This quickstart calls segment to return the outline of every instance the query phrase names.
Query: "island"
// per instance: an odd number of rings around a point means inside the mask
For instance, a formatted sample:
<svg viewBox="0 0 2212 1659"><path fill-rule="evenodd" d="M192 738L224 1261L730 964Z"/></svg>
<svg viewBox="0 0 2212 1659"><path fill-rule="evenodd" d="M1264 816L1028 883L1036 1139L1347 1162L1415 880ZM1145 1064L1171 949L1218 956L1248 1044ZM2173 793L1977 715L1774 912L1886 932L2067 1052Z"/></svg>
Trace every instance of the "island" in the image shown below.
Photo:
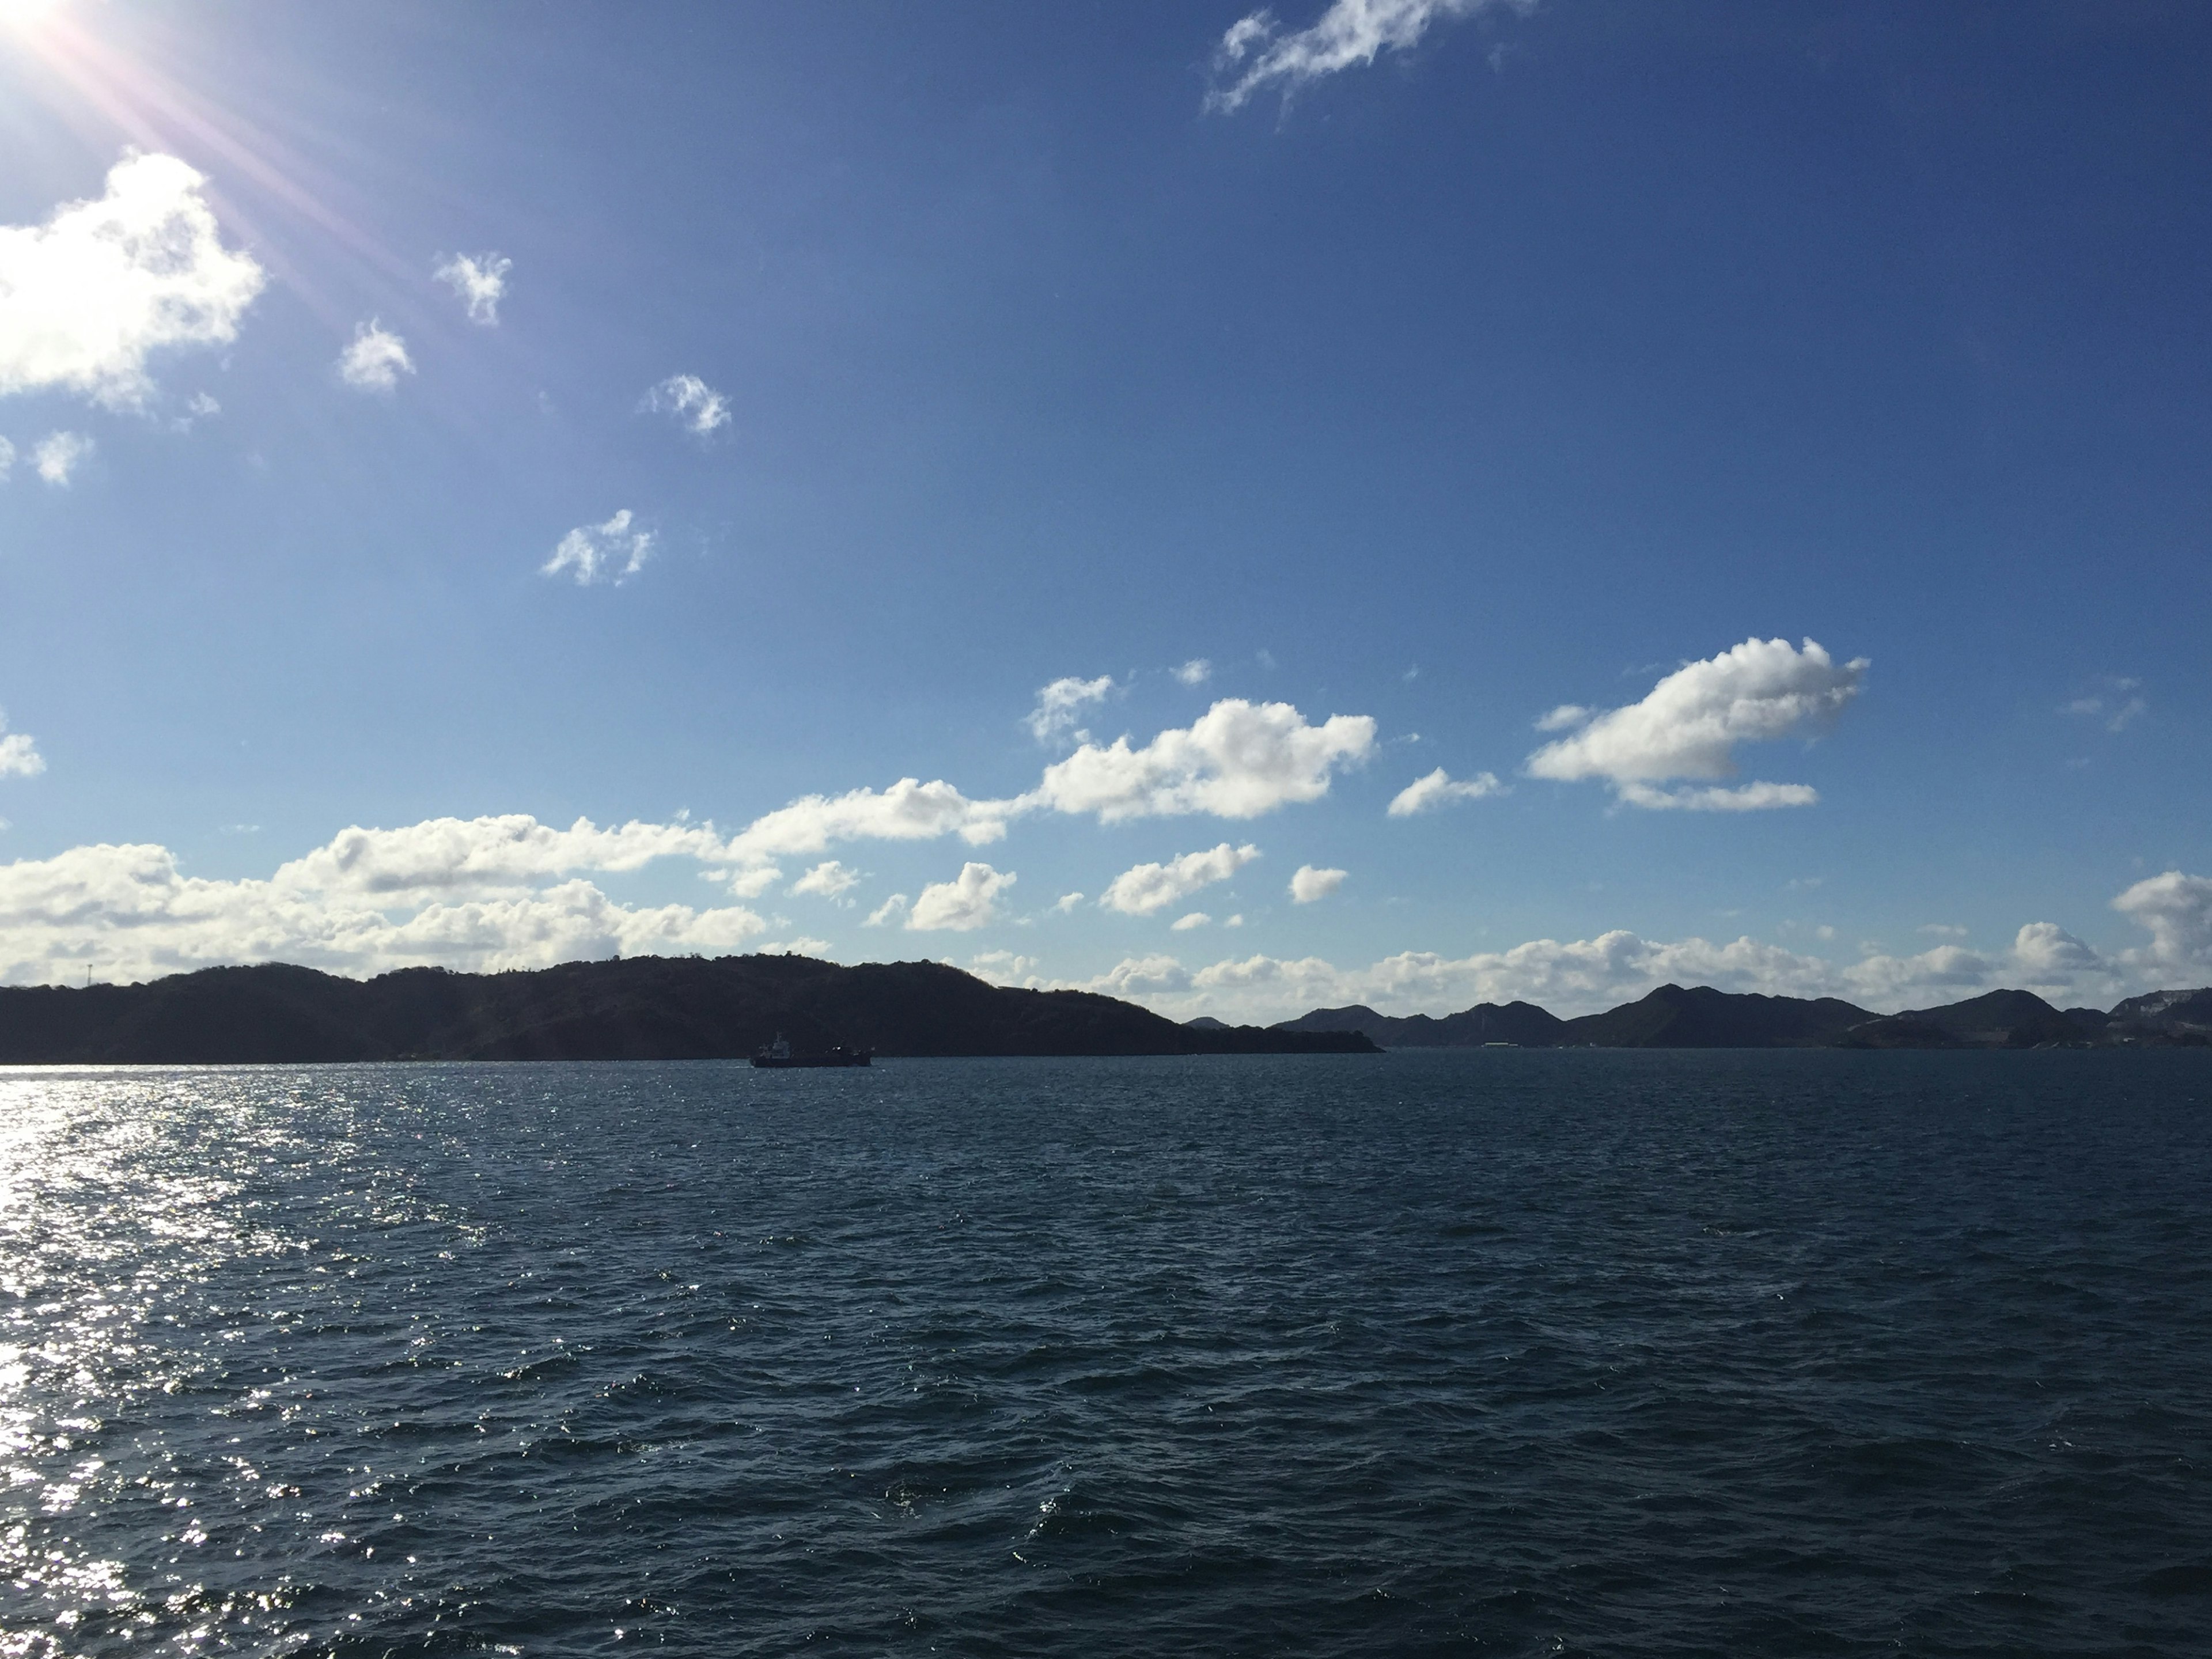
<svg viewBox="0 0 2212 1659"><path fill-rule="evenodd" d="M399 1060L595 1060L745 1059L781 1035L796 1048L865 1048L883 1057L1375 1054L1376 1045L1358 1032L1297 1032L1252 1027L1191 1028L1104 994L1000 988L944 963L917 962L846 966L790 954L575 962L541 970L478 975L413 967L359 981L285 963L211 968L131 985L0 988L0 1064L231 1064Z"/></svg>

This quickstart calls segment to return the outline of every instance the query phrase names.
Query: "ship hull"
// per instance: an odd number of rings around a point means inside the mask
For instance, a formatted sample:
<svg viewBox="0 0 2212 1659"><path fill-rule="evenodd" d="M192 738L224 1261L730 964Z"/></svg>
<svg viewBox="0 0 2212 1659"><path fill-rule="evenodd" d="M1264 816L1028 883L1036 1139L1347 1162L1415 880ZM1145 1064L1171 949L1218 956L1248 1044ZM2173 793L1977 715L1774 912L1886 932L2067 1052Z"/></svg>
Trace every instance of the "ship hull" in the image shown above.
<svg viewBox="0 0 2212 1659"><path fill-rule="evenodd" d="M872 1054L866 1051L854 1054L836 1053L819 1054L777 1056L756 1054L750 1062L754 1067L763 1069L783 1069L866 1066L872 1065Z"/></svg>

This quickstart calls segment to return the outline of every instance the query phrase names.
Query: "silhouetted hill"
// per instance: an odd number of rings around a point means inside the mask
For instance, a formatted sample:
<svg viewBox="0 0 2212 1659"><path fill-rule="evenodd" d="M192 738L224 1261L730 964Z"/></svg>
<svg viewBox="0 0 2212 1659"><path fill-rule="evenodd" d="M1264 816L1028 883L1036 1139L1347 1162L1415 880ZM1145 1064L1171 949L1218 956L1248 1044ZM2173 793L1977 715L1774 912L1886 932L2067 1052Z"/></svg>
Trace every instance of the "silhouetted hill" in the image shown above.
<svg viewBox="0 0 2212 1659"><path fill-rule="evenodd" d="M1506 1005L1484 1004L1439 1018L1425 1015L1389 1018L1360 1004L1338 1009L1318 1009L1271 1028L1281 1031L1358 1031L1381 1047L1480 1047L1496 1042L1528 1047L1554 1046L1564 1024L1547 1012L1523 1000Z"/></svg>
<svg viewBox="0 0 2212 1659"><path fill-rule="evenodd" d="M536 972L476 975L413 968L361 982L285 964L213 969L128 987L0 988L0 1062L243 1063L392 1060L592 1060L744 1058L781 1032L800 1050L846 1043L894 1056L1374 1052L1357 1034L1276 1032L1250 1026L1194 1030L1118 1000L1087 993L999 988L943 963L836 964L795 956L579 962Z"/></svg>
<svg viewBox="0 0 2212 1659"><path fill-rule="evenodd" d="M1670 984L1657 988L1644 999L1601 1013L1565 1022L1562 1042L1604 1047L1711 1048L1817 1047L1832 1042L1856 1024L1873 1018L1869 1012L1834 998L1808 1000L1752 994L1728 994L1709 987L1686 988Z"/></svg>
<svg viewBox="0 0 2212 1659"><path fill-rule="evenodd" d="M1529 1003L1486 1004L1443 1018L1384 1016L1363 1005L1316 1010L1272 1029L1285 1032L1358 1031L1383 1048L1471 1047L1504 1041L1522 1046L1672 1047L2026 1048L2057 1043L2167 1046L2212 1045L2212 989L2160 991L2121 1002L2109 1013L2088 1008L2060 1012L2031 993L2007 989L1939 1007L1881 1017L1836 998L1806 1000L1669 985L1602 1013L1562 1021Z"/></svg>
<svg viewBox="0 0 2212 1659"><path fill-rule="evenodd" d="M2099 1033L2071 1019L2038 995L2021 990L1997 990L1954 1004L1923 1010L1911 1010L1854 1025L1842 1038L1843 1046L1863 1048L2031 1048L2055 1043L2079 1043L2095 1040Z"/></svg>

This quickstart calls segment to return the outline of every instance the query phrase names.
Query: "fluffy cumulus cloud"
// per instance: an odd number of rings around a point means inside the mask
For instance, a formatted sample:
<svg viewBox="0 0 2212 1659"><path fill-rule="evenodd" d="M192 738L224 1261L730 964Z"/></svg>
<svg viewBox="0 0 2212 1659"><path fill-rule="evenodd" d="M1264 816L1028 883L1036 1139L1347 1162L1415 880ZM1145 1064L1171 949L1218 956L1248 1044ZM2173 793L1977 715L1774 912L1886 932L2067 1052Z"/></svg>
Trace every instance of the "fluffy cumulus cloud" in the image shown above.
<svg viewBox="0 0 2212 1659"><path fill-rule="evenodd" d="M486 326L495 326L498 322L498 304L504 296L512 261L493 252L475 255L454 255L441 263L434 273L436 279L447 284L464 305L470 321Z"/></svg>
<svg viewBox="0 0 2212 1659"><path fill-rule="evenodd" d="M1526 13L1536 0L1334 0L1319 18L1305 28L1284 33L1268 10L1248 14L1224 33L1215 54L1216 84L1206 100L1209 109L1233 112L1257 91L1279 85L1286 94L1304 84L1343 70L1370 64L1381 52L1413 48L1433 24L1501 9Z"/></svg>
<svg viewBox="0 0 2212 1659"><path fill-rule="evenodd" d="M569 574L579 586L622 582L636 574L648 560L656 538L652 532L634 527L633 514L628 508L619 510L604 523L574 528L562 538L550 557L539 568L540 574L550 578Z"/></svg>
<svg viewBox="0 0 2212 1659"><path fill-rule="evenodd" d="M46 763L30 734L8 732L4 712L0 712L0 778L13 776L26 777L36 775L46 769Z"/></svg>
<svg viewBox="0 0 2212 1659"><path fill-rule="evenodd" d="M861 878L860 873L834 859L812 866L793 883L789 890L794 895L809 895L834 899L839 897L858 884Z"/></svg>
<svg viewBox="0 0 2212 1659"><path fill-rule="evenodd" d="M1237 820L1261 816L1287 804L1310 802L1327 795L1334 771L1365 761L1374 750L1376 722L1368 716L1332 715L1322 726L1310 726L1293 705L1219 700L1189 728L1165 730L1139 749L1124 735L1107 747L1086 742L1072 755L1046 769L1040 785L1021 802L1072 814L1095 814L1103 823L1144 817L1204 813Z"/></svg>
<svg viewBox="0 0 2212 1659"><path fill-rule="evenodd" d="M343 350L337 362L337 375L347 386L364 392L388 394L395 390L401 376L416 372L402 337L383 328L379 319L372 319L356 325L355 337Z"/></svg>
<svg viewBox="0 0 2212 1659"><path fill-rule="evenodd" d="M1058 678L1038 690L1036 705L1023 722L1038 742L1048 742L1072 732L1079 742L1088 741L1088 733L1077 729L1084 709L1103 700L1115 690L1115 680L1109 675L1090 680L1073 676Z"/></svg>
<svg viewBox="0 0 2212 1659"><path fill-rule="evenodd" d="M1237 848L1224 841L1212 849L1187 854L1165 863L1152 862L1137 865L1115 878L1100 898L1101 906L1130 915L1152 915L1204 887L1226 879L1261 855L1257 848L1249 843Z"/></svg>
<svg viewBox="0 0 2212 1659"><path fill-rule="evenodd" d="M754 864L776 857L815 854L838 842L864 840L924 841L955 833L971 845L986 845L1004 838L1010 803L970 800L948 782L905 778L882 791L862 787L836 796L809 795L762 816L731 838L726 854L734 860Z"/></svg>
<svg viewBox="0 0 2212 1659"><path fill-rule="evenodd" d="M155 389L147 365L155 354L175 348L223 345L235 339L241 318L264 286L266 274L250 254L224 247L198 172L171 155L129 155L109 173L102 197L62 205L40 226L0 226L0 395L52 388L78 393L109 408L138 409Z"/></svg>
<svg viewBox="0 0 2212 1659"><path fill-rule="evenodd" d="M1531 776L1563 781L1600 779L1610 783L1620 799L1639 807L1712 811L1742 811L1811 805L1819 798L1810 786L1755 782L1738 787L1668 787L1683 781L1722 780L1735 775L1737 745L1819 732L1857 695L1869 661L1862 658L1838 665L1813 640L1794 648L1785 641L1752 639L1711 659L1690 664L1663 678L1637 704L1595 714L1568 706L1546 718L1562 726L1579 721L1580 729L1534 751L1526 763Z"/></svg>
<svg viewBox="0 0 2212 1659"><path fill-rule="evenodd" d="M729 422L731 416L726 398L699 377L690 374L678 374L659 383L647 392L641 406L649 412L668 414L695 435L705 437Z"/></svg>
<svg viewBox="0 0 2212 1659"><path fill-rule="evenodd" d="M1000 894L1017 882L1014 873L999 872L988 864L971 861L965 864L955 881L926 885L906 915L905 927L916 931L974 931L998 919L994 903Z"/></svg>
<svg viewBox="0 0 2212 1659"><path fill-rule="evenodd" d="M279 960L360 975L416 963L496 971L620 954L725 952L744 947L767 930L765 921L744 907L623 906L584 878L544 880L572 868L628 869L669 825L556 830L526 819L443 820L410 831L351 831L264 879L213 880L186 876L172 853L156 845L93 846L0 867L0 981L63 981L90 962L101 978L127 981L216 963Z"/></svg>
<svg viewBox="0 0 2212 1659"><path fill-rule="evenodd" d="M68 488L78 469L95 453L95 445L91 438L72 431L57 431L42 439L32 450L32 462L40 478L49 486Z"/></svg>
<svg viewBox="0 0 2212 1659"><path fill-rule="evenodd" d="M2148 965L2160 969L2202 974L2212 971L2212 878L2172 871L2134 884L2112 901L2113 908L2151 933L2151 944L2142 954Z"/></svg>
<svg viewBox="0 0 2212 1659"><path fill-rule="evenodd" d="M1334 893L1346 879L1347 872L1335 868L1318 868L1309 865L1301 866L1293 875L1289 884L1289 890L1295 902L1304 904L1313 902Z"/></svg>
<svg viewBox="0 0 2212 1659"><path fill-rule="evenodd" d="M1486 771L1464 781L1454 781L1441 766L1401 791L1388 805L1388 816L1404 817L1419 814L1455 800L1480 799L1504 792L1496 775Z"/></svg>

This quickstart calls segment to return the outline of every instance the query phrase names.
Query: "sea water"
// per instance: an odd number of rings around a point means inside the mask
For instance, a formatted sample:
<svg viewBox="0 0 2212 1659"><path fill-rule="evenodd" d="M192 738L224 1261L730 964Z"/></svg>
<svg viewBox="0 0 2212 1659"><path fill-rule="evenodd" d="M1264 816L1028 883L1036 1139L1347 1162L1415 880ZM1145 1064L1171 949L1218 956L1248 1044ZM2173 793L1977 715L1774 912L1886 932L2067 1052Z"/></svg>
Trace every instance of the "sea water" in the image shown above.
<svg viewBox="0 0 2212 1659"><path fill-rule="evenodd" d="M0 1656L285 1653L1136 1654L2079 1655L2212 1652L2212 1058L2201 1054L1487 1052L1317 1057L883 1062L869 1071L770 1073L714 1064L0 1071Z"/></svg>

